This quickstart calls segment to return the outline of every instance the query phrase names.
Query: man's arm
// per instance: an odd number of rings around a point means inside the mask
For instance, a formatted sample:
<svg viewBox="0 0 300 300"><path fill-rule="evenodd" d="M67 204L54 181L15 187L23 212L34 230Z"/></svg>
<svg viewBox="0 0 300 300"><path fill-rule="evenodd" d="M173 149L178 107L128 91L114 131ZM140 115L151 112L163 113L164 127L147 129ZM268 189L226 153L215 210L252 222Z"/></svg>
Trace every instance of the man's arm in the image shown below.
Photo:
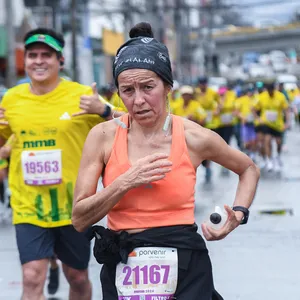
<svg viewBox="0 0 300 300"><path fill-rule="evenodd" d="M111 120L113 115L115 116L113 117L118 117L124 114L123 112L119 111L117 111L115 107L104 99L101 95L98 94L96 83L93 83L91 87L92 87L92 91L93 91L91 95L84 95L80 97L80 103L79 107L81 111L73 114L72 116L74 117L87 114L96 114L100 116L102 118L106 120Z"/></svg>
<svg viewBox="0 0 300 300"><path fill-rule="evenodd" d="M6 142L13 134L7 119L6 118L5 114L6 112L7 105L9 102L10 101L14 101L11 99L9 99L8 93L7 91L2 100L0 108L0 147L2 147Z"/></svg>

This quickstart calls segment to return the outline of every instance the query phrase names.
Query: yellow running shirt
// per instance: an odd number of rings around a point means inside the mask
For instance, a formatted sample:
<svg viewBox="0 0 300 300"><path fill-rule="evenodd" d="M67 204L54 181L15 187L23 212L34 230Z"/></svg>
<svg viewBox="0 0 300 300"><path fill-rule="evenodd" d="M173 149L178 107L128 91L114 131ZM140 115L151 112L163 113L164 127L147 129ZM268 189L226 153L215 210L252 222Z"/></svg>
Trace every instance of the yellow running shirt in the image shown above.
<svg viewBox="0 0 300 300"><path fill-rule="evenodd" d="M172 91L168 93L167 99L168 99L171 112L172 112L173 107L176 107L177 99L178 101L181 97L181 95L179 91L177 90L173 91Z"/></svg>
<svg viewBox="0 0 300 300"><path fill-rule="evenodd" d="M201 92L202 91L198 88L195 89L196 100L198 101L205 111L207 116L206 118L205 127L210 129L214 129L218 127L219 125L219 119L215 114L216 111L218 107L218 93L213 90L209 88L206 89L205 93Z"/></svg>
<svg viewBox="0 0 300 300"><path fill-rule="evenodd" d="M269 93L266 91L259 95L258 101L254 108L261 111L260 118L263 124L271 128L280 132L284 131L284 112L288 107L289 105L285 97L282 93L278 91L274 91L273 97L270 97Z"/></svg>
<svg viewBox="0 0 300 300"><path fill-rule="evenodd" d="M236 107L236 95L234 91L230 90L228 90L224 96L225 96L225 99L223 103L219 118L220 122L220 127L227 126L232 126L236 124L238 120L237 119L235 115Z"/></svg>
<svg viewBox="0 0 300 300"><path fill-rule="evenodd" d="M176 100L176 104L173 104L172 111L173 114L186 118L188 118L195 121L200 123L201 121L205 120L206 116L206 114L204 110L201 106L199 102L195 100L190 100L187 106L185 108L183 98L180 97L180 98Z"/></svg>
<svg viewBox="0 0 300 300"><path fill-rule="evenodd" d="M236 100L236 107L239 112L241 116L245 121L247 123L253 123L254 121L254 117L253 110L257 100L256 99L253 95L253 97L247 96L249 95L244 95Z"/></svg>
<svg viewBox="0 0 300 300"><path fill-rule="evenodd" d="M128 112L127 109L122 100L119 96L117 92L115 92L112 96L110 102L114 107L115 110L124 112Z"/></svg>
<svg viewBox="0 0 300 300"><path fill-rule="evenodd" d="M10 126L0 126L0 135L7 139L13 132L16 138L11 155L9 178L9 185L12 193L11 200L13 211L13 224L28 223L44 227L56 227L71 224L71 215L73 199L73 191L77 175L84 143L87 135L91 128L100 122L104 121L100 116L87 114L75 117L71 117L73 113L79 112L80 95L92 95L92 88L77 83L63 80L54 91L43 95L35 95L31 93L29 83L19 85L7 91L1 104L6 110L5 115Z"/></svg>

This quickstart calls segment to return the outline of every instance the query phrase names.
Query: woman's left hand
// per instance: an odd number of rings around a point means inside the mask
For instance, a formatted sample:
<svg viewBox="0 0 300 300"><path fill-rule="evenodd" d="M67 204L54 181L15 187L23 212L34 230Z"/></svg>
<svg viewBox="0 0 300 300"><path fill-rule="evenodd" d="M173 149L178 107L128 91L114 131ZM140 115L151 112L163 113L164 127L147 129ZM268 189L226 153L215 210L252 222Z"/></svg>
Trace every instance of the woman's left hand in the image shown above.
<svg viewBox="0 0 300 300"><path fill-rule="evenodd" d="M239 226L243 216L241 212L236 212L231 209L228 205L225 205L224 207L228 215L227 221L226 222L222 228L218 230L216 230L210 227L206 224L205 223L201 224L202 231L204 236L207 241L219 240L223 239L231 232L237 227Z"/></svg>

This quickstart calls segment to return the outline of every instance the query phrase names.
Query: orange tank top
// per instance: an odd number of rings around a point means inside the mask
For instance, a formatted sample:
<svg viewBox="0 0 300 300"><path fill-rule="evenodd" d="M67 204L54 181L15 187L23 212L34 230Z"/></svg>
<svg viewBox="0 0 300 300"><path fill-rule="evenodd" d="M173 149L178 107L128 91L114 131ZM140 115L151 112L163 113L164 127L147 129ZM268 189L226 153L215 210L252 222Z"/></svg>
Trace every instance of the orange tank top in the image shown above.
<svg viewBox="0 0 300 300"><path fill-rule="evenodd" d="M196 181L196 173L191 161L189 155L185 139L183 120L178 116L172 115L172 144L169 158L173 163L171 172L167 173L165 178L147 185L143 185L128 191L125 195L113 208L108 214L108 228L116 231L130 229L149 228L166 226L192 224L195 222L194 213L194 189ZM112 183L116 178L127 171L130 167L130 163L128 157L127 130L118 126L115 136L112 152L103 174L103 185L105 187ZM122 116L122 121L128 124L128 114Z"/></svg>

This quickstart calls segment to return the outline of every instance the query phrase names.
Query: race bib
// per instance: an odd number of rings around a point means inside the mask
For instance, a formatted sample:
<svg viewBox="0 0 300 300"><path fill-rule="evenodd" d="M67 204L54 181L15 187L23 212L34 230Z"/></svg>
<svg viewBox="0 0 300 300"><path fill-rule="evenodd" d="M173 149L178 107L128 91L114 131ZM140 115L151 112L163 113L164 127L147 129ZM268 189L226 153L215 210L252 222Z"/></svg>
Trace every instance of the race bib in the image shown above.
<svg viewBox="0 0 300 300"><path fill-rule="evenodd" d="M116 280L115 282L118 294L118 300L172 300L177 287L178 267L178 262L177 249L173 248L151 247L141 247L135 249L129 256L127 264L119 263L116 268Z"/></svg>
<svg viewBox="0 0 300 300"><path fill-rule="evenodd" d="M233 117L232 113L224 113L226 114L221 114L221 120L223 124L230 124L232 122L233 118Z"/></svg>
<svg viewBox="0 0 300 300"><path fill-rule="evenodd" d="M267 121L274 122L277 120L278 113L277 111L273 111L269 110L267 111L266 112L266 117Z"/></svg>
<svg viewBox="0 0 300 300"><path fill-rule="evenodd" d="M212 111L206 111L206 115L207 113L206 118L206 122L208 123L212 121L213 113Z"/></svg>
<svg viewBox="0 0 300 300"><path fill-rule="evenodd" d="M254 120L254 116L251 112L250 114L248 114L247 118L247 122L253 122Z"/></svg>
<svg viewBox="0 0 300 300"><path fill-rule="evenodd" d="M62 181L62 167L61 150L40 150L38 151L23 151L21 156L23 177L25 184L30 185L47 185L60 184Z"/></svg>

